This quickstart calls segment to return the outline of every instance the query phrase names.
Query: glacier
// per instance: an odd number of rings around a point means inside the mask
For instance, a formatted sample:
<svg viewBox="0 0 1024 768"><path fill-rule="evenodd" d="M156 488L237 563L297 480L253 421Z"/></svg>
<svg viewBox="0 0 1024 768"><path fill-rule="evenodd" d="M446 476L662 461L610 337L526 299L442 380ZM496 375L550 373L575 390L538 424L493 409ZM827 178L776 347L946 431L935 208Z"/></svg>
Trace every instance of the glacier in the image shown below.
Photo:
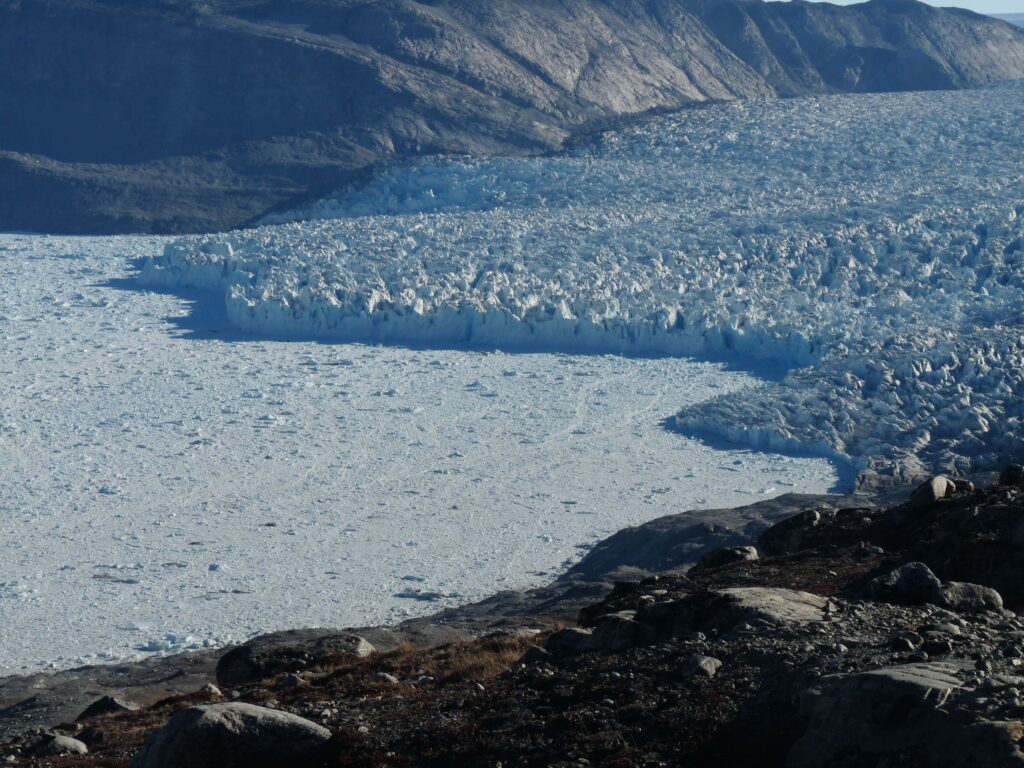
<svg viewBox="0 0 1024 768"><path fill-rule="evenodd" d="M745 369L780 369L779 380L750 392L730 393L677 412L678 428L768 450L810 453L855 465L863 483L904 481L930 471L965 473L990 468L1024 452L1024 82L967 91L822 97L718 104L640 122L596 135L560 155L511 159L431 158L383 169L370 179L304 209L273 217L254 229L178 239L142 263L139 279L144 285L205 291L206 301L223 301L231 324L251 334L282 338L725 359Z"/></svg>

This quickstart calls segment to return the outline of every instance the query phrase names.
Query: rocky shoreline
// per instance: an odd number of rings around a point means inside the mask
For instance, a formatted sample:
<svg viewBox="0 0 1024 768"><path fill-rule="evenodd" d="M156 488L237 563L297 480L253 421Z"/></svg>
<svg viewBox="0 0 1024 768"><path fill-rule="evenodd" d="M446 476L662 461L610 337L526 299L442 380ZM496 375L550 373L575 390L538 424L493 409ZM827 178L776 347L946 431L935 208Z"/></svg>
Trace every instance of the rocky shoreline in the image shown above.
<svg viewBox="0 0 1024 768"><path fill-rule="evenodd" d="M1024 543L1024 470L1013 466L988 485L934 478L897 502L857 497L786 497L739 510L667 517L614 535L554 584L526 593L507 593L478 604L390 628L280 633L221 651L0 681L0 754L10 765L137 766L381 765L872 766L1017 765L1023 763L1024 618L1024 581L1019 563Z"/></svg>

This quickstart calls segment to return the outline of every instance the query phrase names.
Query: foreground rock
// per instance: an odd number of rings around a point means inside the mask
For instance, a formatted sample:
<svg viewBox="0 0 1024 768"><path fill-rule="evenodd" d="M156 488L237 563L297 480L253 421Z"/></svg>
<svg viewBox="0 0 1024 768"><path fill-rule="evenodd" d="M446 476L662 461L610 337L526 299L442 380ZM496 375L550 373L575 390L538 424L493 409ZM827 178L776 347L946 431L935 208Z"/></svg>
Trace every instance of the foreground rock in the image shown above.
<svg viewBox="0 0 1024 768"><path fill-rule="evenodd" d="M295 768L307 765L390 765L715 766L878 768L882 766L1012 766L1023 761L1024 660L1020 557L1012 557L1024 512L1024 488L1006 484L981 489L955 483L953 493L930 507L895 506L806 510L763 533L758 549L785 552L761 557L619 581L602 599L586 604L576 625L538 634L534 628L509 625L473 639L417 647L407 644L360 656L351 641L317 645L326 635L293 634L253 644L248 658L275 660L227 693L237 704L208 706L212 693L201 688L138 710L100 716L86 726L64 725L65 734L88 744L90 753L61 757L64 766L154 766L259 765L282 749L300 750L272 759ZM17 765L32 765L35 735L4 743ZM1001 607L989 577L995 577L1010 596ZM633 531L650 556L663 557L653 542Z"/></svg>
<svg viewBox="0 0 1024 768"><path fill-rule="evenodd" d="M150 739L132 765L137 768L276 768L312 759L321 751L332 735L327 729L297 716L244 703L232 703L187 708L176 713L164 728Z"/></svg>
<svg viewBox="0 0 1024 768"><path fill-rule="evenodd" d="M973 665L963 661L893 666L867 672L829 677L808 693L809 728L792 749L786 763L787 768L816 768L823 765L881 765L911 754L921 764L937 768L972 765L991 767L1024 765L1024 757L1017 747L1024 729L1021 723L972 723L947 704L962 687L963 678Z"/></svg>
<svg viewBox="0 0 1024 768"><path fill-rule="evenodd" d="M55 757L81 755L88 755L88 748L83 742L67 736L58 734L45 734L39 741L34 744L30 750L31 754L38 757Z"/></svg>

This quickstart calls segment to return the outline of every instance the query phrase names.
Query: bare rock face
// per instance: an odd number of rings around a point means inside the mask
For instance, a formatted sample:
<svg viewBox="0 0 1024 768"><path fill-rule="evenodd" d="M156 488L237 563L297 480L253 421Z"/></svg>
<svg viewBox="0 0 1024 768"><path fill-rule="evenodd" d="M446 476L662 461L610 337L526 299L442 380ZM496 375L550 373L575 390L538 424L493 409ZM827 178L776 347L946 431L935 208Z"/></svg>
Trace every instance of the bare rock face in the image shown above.
<svg viewBox="0 0 1024 768"><path fill-rule="evenodd" d="M777 626L792 625L802 625L823 620L828 602L825 598L803 591L779 588L741 587L722 590L718 593L725 601L708 625L720 628L730 627L742 623L750 624L761 622Z"/></svg>
<svg viewBox="0 0 1024 768"><path fill-rule="evenodd" d="M835 764L841 757L843 765L876 765L909 753L935 768L967 765L1020 766L1023 761L1013 742L1020 736L1011 729L1000 729L996 723L979 723L965 728L944 706L960 687L971 666L968 662L931 663L900 665L860 673L827 677L821 686L810 692L807 704L811 725L789 754L786 768L799 768Z"/></svg>
<svg viewBox="0 0 1024 768"><path fill-rule="evenodd" d="M849 92L959 88L1024 77L1024 33L1006 22L962 11L939 9L908 0L863 3L852 7L742 0L591 0L569 3L509 0L414 2L410 0L206 0L0 0L0 229L77 232L179 232L231 228L338 187L358 171L388 158L447 152L484 154L558 149L568 137L619 117L672 109L708 100Z"/></svg>
<svg viewBox="0 0 1024 768"><path fill-rule="evenodd" d="M271 768L312 759L331 737L330 731L312 722L291 714L242 703L230 703L186 708L176 713L164 728L152 737L132 764L134 768Z"/></svg>

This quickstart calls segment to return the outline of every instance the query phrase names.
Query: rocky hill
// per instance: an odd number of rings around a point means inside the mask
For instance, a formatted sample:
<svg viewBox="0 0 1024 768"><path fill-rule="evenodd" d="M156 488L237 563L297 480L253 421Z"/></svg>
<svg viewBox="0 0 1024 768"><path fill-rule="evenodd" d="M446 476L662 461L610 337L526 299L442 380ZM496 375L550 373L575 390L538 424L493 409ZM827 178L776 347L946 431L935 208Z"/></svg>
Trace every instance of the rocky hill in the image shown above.
<svg viewBox="0 0 1024 768"><path fill-rule="evenodd" d="M155 676L133 696L178 684L178 693L143 706L107 696L119 669L93 679L93 702L56 729L25 731L0 744L10 765L226 768L270 766L723 766L874 768L878 766L1019 766L1024 759L1021 691L1024 687L1022 537L1024 469L1016 465L985 489L937 476L896 505L810 506L762 532L752 546L720 534L721 548L695 551L691 523L681 516L620 533L578 568L577 577L634 567L634 579L617 582L603 598L588 597L574 622L558 615L582 595L569 589L498 625L478 614L475 632L444 614L401 636L374 630L298 632L266 636L212 658L178 662L180 672ZM699 559L683 572L674 565ZM670 570L643 576L663 564Z"/></svg>
<svg viewBox="0 0 1024 768"><path fill-rule="evenodd" d="M910 0L876 0L847 8L815 3L765 3L760 0L441 0L134 0L0 0L0 229L72 232L176 232L230 228L328 191L381 160L423 153L523 153L556 149L569 137L620 119L711 100L861 91L959 88L1024 77L1024 33L1002 21L959 10L941 10Z"/></svg>

